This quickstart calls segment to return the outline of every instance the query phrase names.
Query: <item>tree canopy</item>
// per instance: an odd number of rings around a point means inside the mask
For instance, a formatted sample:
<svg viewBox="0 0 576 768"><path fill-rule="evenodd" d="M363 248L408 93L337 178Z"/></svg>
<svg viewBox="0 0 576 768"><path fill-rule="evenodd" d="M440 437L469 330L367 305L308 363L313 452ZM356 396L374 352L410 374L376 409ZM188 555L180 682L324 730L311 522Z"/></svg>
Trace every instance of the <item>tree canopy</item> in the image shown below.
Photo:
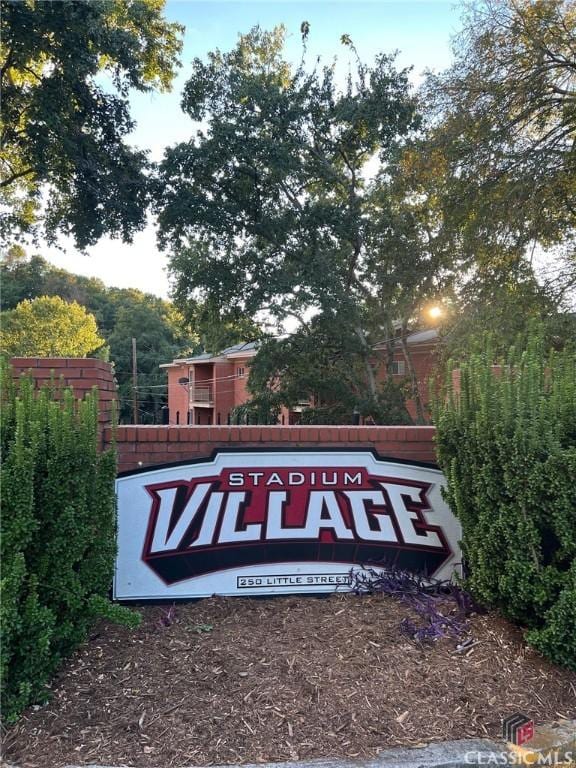
<svg viewBox="0 0 576 768"><path fill-rule="evenodd" d="M391 386L392 360L400 345L407 363L408 393L415 398L419 422L425 418L406 336L433 302L444 305L444 339L453 353L469 349L480 327L493 331L503 349L535 319L547 323L548 339L569 333L568 294L576 285L576 236L574 200L576 189L576 10L570 0L472 0L454 45L454 64L444 73L428 76L418 95L410 87L408 70L397 69L394 56L380 54L367 65L348 34L341 37L345 62L309 61L310 24L302 22L302 61L291 65L284 52L286 29L252 29L228 52L217 50L193 61L181 104L191 123L191 139L168 149L157 167L128 142L132 124L127 100L130 90L168 89L178 61L181 28L162 17L164 0L70 0L62 3L4 0L1 76L4 99L3 154L4 232L70 233L82 248L107 233L130 240L153 203L160 246L169 250L175 308L138 292L119 292L53 269L37 257L27 260L15 245L5 259L4 306L46 294L79 301L93 311L116 362L126 403L130 394L130 338L138 336L152 410L157 413L163 381L157 364L199 344L212 353L236 341L263 337L262 324L281 332L287 321L298 324L288 338L268 339L259 353L250 385L257 401L272 408L311 395L324 413L356 409L376 420L402 417L402 392Z"/></svg>
<svg viewBox="0 0 576 768"><path fill-rule="evenodd" d="M459 234L476 260L494 268L498 259L505 271L519 270L520 280L533 256L546 249L551 263L541 282L558 301L576 282L576 9L571 0L536 0L530 3L513 0L476 0L469 4L463 27L454 44L455 61L451 68L437 76L429 76L424 92L428 112L432 117L431 141L424 161L437 167L438 177L448 183L443 195L446 220Z"/></svg>
<svg viewBox="0 0 576 768"><path fill-rule="evenodd" d="M17 233L41 232L51 241L59 232L71 235L80 249L95 242L105 233L130 241L133 233L144 226L148 196L146 152L132 148L126 139L134 126L128 107L129 90L168 89L179 61L181 25L167 22L162 14L165 0L67 0L63 2L43 2L39 0L2 0L0 86L2 91L1 152L2 234L6 239Z"/></svg>
<svg viewBox="0 0 576 768"><path fill-rule="evenodd" d="M34 357L84 357L95 352L105 344L104 339L99 336L95 317L76 302L67 302L56 296L42 296L31 300L24 300L14 309L3 314L0 336L0 350L9 356Z"/></svg>
<svg viewBox="0 0 576 768"><path fill-rule="evenodd" d="M314 314L355 340L342 346L351 353L347 365L363 370L360 397L376 401L377 387L373 367L372 342L382 337L384 318L393 316L392 293L380 291L383 260L389 259L375 235L389 218L385 175L375 182L372 168L389 164L395 153L419 127L420 118L408 83L408 71L395 69L393 57L379 54L372 66L362 63L351 40L345 35L341 41L351 54L352 70L341 87L335 66L291 67L283 56L285 30L281 27L269 32L256 28L239 38L238 46L228 53L212 52L205 63L197 58L183 94L183 108L192 120L207 122L191 140L168 149L159 169L155 200L161 244L171 249L171 268L175 281L175 298L182 310L198 317L207 307L222 314L253 316L263 312L281 322L293 316L303 329ZM412 253L403 252L403 269L408 271ZM303 24L304 44L309 28ZM399 287L398 274L391 279Z"/></svg>
<svg viewBox="0 0 576 768"><path fill-rule="evenodd" d="M172 304L160 298L131 289L108 288L99 280L76 275L55 267L38 255L27 257L22 255L0 265L0 274L3 290L3 307L7 310L2 316L2 321L22 301L44 295L59 296L70 302L75 301L85 307L96 319L99 331L107 347L98 354L106 353L114 365L119 387L120 406L119 417L122 422L130 422L132 418L132 338L137 338L137 363L140 411L139 419L143 424L161 420L161 409L167 402L167 389L166 376L158 366L178 356L196 353L199 349L199 339Z"/></svg>

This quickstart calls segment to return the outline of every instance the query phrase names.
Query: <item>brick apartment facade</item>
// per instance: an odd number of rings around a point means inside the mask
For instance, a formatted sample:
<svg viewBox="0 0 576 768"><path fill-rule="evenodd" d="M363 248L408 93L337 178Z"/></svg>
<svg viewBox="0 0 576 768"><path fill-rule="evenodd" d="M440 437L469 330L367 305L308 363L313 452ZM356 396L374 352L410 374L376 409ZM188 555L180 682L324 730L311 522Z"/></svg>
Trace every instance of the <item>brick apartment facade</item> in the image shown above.
<svg viewBox="0 0 576 768"><path fill-rule="evenodd" d="M230 347L215 355L206 354L184 359L177 359L160 367L166 370L168 375L168 393L169 423L173 425L227 425L232 409L248 401L247 381L250 362L258 351L255 342L251 342Z"/></svg>
<svg viewBox="0 0 576 768"><path fill-rule="evenodd" d="M437 330L432 328L414 332L409 335L406 340L410 351L410 355L417 380L420 398L426 410L430 399L429 394L429 382L434 375L438 361L439 337ZM393 378L398 382L408 380L408 367L400 343L396 342L393 360L394 364ZM407 399L406 407L412 419L416 422L416 405L414 399ZM385 343L375 345L374 350L384 363L387 352ZM383 363L378 370L378 378L381 382L385 376L385 367Z"/></svg>
<svg viewBox="0 0 576 768"><path fill-rule="evenodd" d="M159 366L167 371L168 379L169 425L229 425L232 410L250 399L247 386L250 365L257 352L257 343L251 342L232 346L215 355L207 354L176 360ZM433 373L437 358L438 333L433 329L412 333L407 340L418 382L421 400L425 405L428 401L428 382ZM394 378L398 381L406 380L408 373L406 362L401 347L397 343L394 355ZM300 413L307 405L303 403L291 410L282 409L279 422L284 425L298 424ZM375 354L384 359L386 345L375 345ZM416 416L415 402L408 399L407 408L412 418ZM385 377L383 364L379 371L379 378Z"/></svg>

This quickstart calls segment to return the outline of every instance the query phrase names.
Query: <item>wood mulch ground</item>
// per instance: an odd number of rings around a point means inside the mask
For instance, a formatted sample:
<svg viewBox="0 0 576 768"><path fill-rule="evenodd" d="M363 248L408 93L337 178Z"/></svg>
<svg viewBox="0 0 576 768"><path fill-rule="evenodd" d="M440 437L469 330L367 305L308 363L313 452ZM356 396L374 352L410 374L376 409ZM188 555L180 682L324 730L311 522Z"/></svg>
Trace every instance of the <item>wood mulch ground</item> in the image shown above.
<svg viewBox="0 0 576 768"><path fill-rule="evenodd" d="M163 627L167 607L142 608L143 623L136 631L104 624L73 657L53 685L53 699L43 708L31 708L5 736L4 758L24 768L59 768L71 763L159 767L335 757L369 757L386 747L469 737L499 737L501 717L520 711L540 722L576 716L576 675L548 664L522 643L520 633L495 615L473 616L468 625L475 643L467 652L457 652L455 640L442 640L433 645L420 646L399 633L398 625L410 610L384 596L335 595L324 599L287 597L268 600L217 598L176 606L172 624Z"/></svg>

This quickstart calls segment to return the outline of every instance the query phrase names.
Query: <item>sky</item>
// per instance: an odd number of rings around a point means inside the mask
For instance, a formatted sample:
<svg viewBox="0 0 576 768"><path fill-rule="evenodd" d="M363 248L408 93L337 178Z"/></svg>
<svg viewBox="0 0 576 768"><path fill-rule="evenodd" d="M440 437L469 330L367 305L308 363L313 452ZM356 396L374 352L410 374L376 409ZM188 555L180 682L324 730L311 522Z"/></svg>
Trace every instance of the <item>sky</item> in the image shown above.
<svg viewBox="0 0 576 768"><path fill-rule="evenodd" d="M445 69L451 62L450 39L458 31L462 5L450 0L400 0L394 3L383 0L311 0L258 0L250 2L235 0L197 2L193 0L168 0L165 13L168 19L185 25L182 65L169 94L132 94L130 98L131 112L137 126L128 139L133 145L149 150L152 160L161 160L165 148L190 138L194 123L180 110L180 93L190 74L190 62L196 57L204 58L208 52L217 48L225 51L235 47L239 33L244 33L257 24L268 30L281 23L287 27L287 57L296 63L301 57L300 25L305 19L310 25L308 48L310 62L318 56L330 63L336 55L344 64L349 54L339 41L342 34L350 35L364 62L368 63L380 52L398 51L398 67L414 67L410 79L417 86L425 69L437 71ZM169 281L166 269L167 255L157 249L154 222L150 219L147 228L136 235L131 245L106 237L82 255L69 239L60 239L59 248L44 246L39 251L51 262L72 272L99 278L108 286L136 288L165 298L169 296Z"/></svg>

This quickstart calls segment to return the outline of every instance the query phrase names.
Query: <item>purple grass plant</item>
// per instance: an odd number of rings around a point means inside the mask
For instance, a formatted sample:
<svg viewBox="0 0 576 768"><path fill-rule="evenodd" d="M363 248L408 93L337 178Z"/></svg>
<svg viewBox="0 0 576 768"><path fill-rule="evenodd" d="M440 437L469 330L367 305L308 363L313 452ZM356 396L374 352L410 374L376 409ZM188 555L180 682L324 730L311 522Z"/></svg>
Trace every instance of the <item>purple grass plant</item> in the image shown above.
<svg viewBox="0 0 576 768"><path fill-rule="evenodd" d="M400 624L400 632L419 642L434 642L439 639L447 637L462 641L468 632L467 617L474 612L479 612L479 608L468 593L452 581L435 579L383 564L377 571L373 568L351 569L350 574L350 585L355 594L385 594L408 606L417 616L419 622L405 617Z"/></svg>
<svg viewBox="0 0 576 768"><path fill-rule="evenodd" d="M162 609L161 615L157 620L156 624L159 629L166 628L171 626L175 623L176 619L176 608L174 603L166 610Z"/></svg>

